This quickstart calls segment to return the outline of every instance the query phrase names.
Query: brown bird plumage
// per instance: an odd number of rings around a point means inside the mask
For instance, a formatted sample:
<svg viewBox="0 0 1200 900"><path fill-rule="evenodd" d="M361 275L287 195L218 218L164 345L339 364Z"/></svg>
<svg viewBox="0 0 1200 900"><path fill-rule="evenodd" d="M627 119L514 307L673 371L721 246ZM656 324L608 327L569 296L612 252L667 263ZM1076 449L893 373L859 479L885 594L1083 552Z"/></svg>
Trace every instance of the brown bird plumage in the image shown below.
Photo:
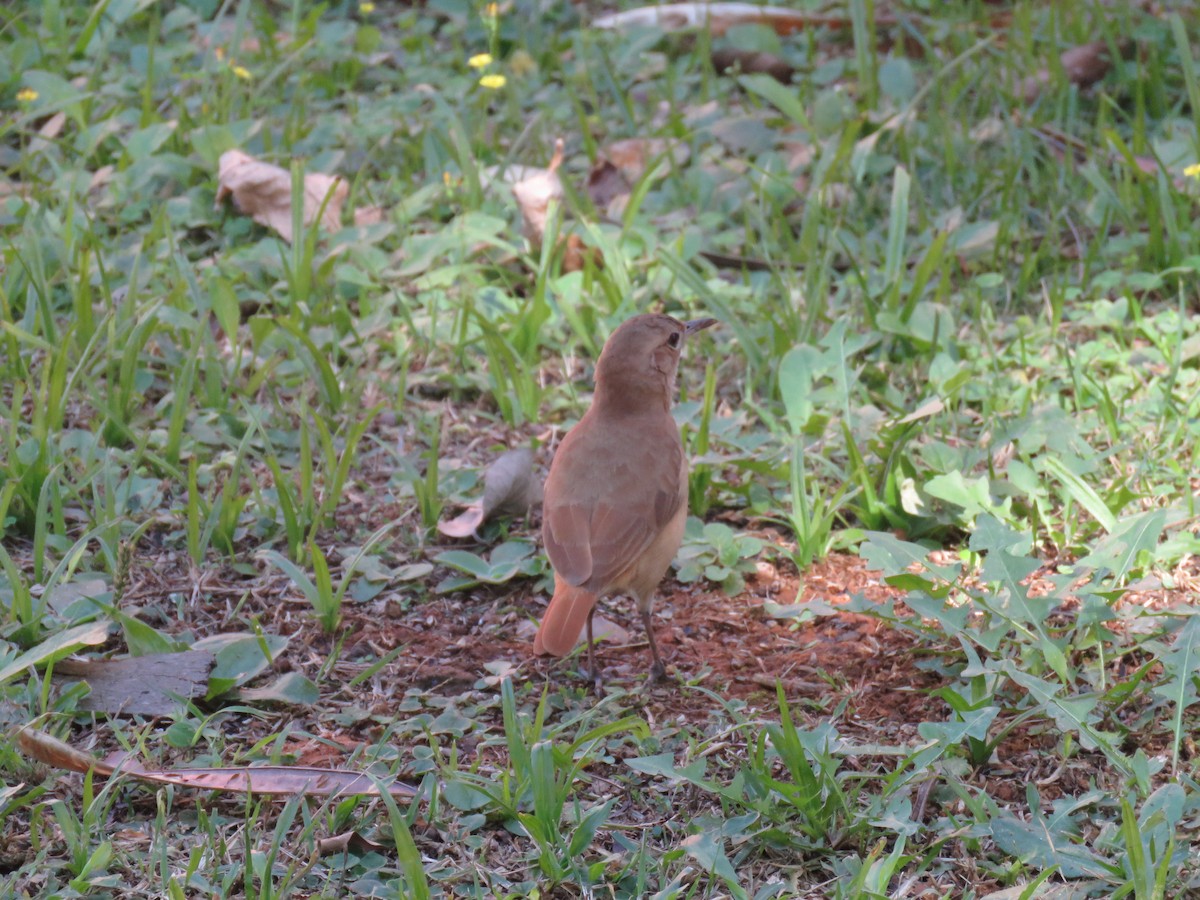
<svg viewBox="0 0 1200 900"><path fill-rule="evenodd" d="M679 357L686 336L716 323L712 318L683 323L667 315L639 315L624 322L607 341L596 366L594 398L591 407L558 447L545 485L543 535L546 552L555 571L555 591L534 641L534 652L562 656L572 651L586 622L591 676L599 683L592 642L592 618L597 600L603 596L633 595L645 629L653 658L652 680L666 673L650 626L654 593L680 545L687 511L687 467L679 431L670 412Z"/></svg>

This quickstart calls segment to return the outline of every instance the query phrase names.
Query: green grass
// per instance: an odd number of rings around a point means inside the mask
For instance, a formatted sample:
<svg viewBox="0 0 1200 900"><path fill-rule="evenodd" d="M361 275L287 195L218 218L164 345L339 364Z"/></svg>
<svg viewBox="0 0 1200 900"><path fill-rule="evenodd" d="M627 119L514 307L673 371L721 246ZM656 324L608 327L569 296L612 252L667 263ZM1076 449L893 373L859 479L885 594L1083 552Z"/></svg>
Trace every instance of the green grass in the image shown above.
<svg viewBox="0 0 1200 900"><path fill-rule="evenodd" d="M492 20L481 5L451 0L420 5L53 0L0 11L0 792L0 872L16 896L258 896L976 897L1022 885L1028 897L1070 881L1079 896L1171 898L1199 891L1195 733L1200 640L1192 613L1200 409L1197 178L1183 173L1200 159L1195 4L1157 17L1138 4L844 3L845 24L779 37L755 25L713 37L595 30L586 5L511 2ZM547 573L530 521L489 523L482 545L442 545L434 527L444 509L476 497L498 447L544 446L586 408L591 360L620 321L645 309L721 319L686 355L678 414L692 459L691 524L675 573L690 586L739 595L759 556L795 582L830 552L861 554L893 599L781 608L750 593L731 608L804 625L864 613L911 649L897 670L925 685L927 717L890 728L859 714L871 690L853 670L814 669L810 688L749 693L727 690L727 672L677 646L685 683L672 695L618 675L599 700L565 667L531 663L519 626L537 615ZM181 789L68 775L21 756L14 731L28 722L93 753L132 748L148 765L241 765L311 758L418 785L417 801L209 798ZM209 693L160 720L94 713L52 672L65 655L120 657L185 648L223 634ZM293 172L339 173L350 186L344 228L332 235L301 226L292 245L215 198L219 155L235 147ZM599 255L570 272L553 240L531 248L500 168L546 165L557 136L566 139L566 199L550 234L576 235ZM613 219L586 193L587 172L605 145L631 137L671 138L689 152L663 155ZM1070 86L1057 55L1077 43L1137 44L1094 88ZM793 84L714 70L707 51L717 45L777 53L798 71ZM495 648L486 665L454 644L430 652L429 630ZM491 92L466 60L485 51L508 83ZM1051 77L1036 101L1024 101L1022 79L1044 68ZM742 256L755 266L718 270L703 253ZM356 226L350 210L381 206L382 222ZM364 839L322 854L323 839L350 832ZM816 648L796 631L798 665Z"/></svg>

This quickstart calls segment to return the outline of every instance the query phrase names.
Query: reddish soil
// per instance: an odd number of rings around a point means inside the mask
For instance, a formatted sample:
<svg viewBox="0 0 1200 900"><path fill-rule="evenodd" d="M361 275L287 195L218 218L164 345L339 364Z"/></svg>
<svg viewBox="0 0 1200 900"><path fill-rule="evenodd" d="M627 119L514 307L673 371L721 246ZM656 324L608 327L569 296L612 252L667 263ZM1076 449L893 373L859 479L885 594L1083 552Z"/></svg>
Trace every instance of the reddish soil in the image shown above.
<svg viewBox="0 0 1200 900"><path fill-rule="evenodd" d="M776 681L782 684L790 704L824 715L846 701L845 717L866 727L876 739L882 731L899 737L919 721L945 718L945 703L927 694L940 680L916 668L920 647L912 637L871 617L844 611L797 626L762 613L765 599L784 605L820 600L832 604L844 603L852 592L880 600L891 592L857 557L838 555L819 563L802 579L779 575L770 564L762 564L746 593L736 598L666 583L654 613L655 632L670 673L677 679L698 684L726 698L744 700L752 707L775 708ZM583 652L566 660L532 657L532 636L546 598L521 594L504 597L474 594L442 598L381 618L351 613L354 636L346 641L341 658L352 658L363 643L377 656L403 644L407 649L389 666L388 677L400 690L416 687L435 694L458 695L496 673L498 664L529 677L587 685L579 669L587 662ZM602 604L599 613L627 629L631 639L622 645L601 641L596 655L607 686L638 689L649 664L649 650L631 603L620 599ZM668 680L647 693L650 712L657 706L675 716L707 718L716 703L703 692L682 690Z"/></svg>

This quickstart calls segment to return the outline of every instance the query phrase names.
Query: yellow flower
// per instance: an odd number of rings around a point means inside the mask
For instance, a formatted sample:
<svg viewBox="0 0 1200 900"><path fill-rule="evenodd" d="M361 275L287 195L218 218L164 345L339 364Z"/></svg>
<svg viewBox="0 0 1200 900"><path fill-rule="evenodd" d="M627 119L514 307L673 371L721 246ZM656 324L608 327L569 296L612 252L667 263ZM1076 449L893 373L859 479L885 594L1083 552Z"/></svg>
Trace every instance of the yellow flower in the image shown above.
<svg viewBox="0 0 1200 900"><path fill-rule="evenodd" d="M444 185L448 188L452 186L453 179L451 173L448 171L443 171L443 179Z"/></svg>
<svg viewBox="0 0 1200 900"><path fill-rule="evenodd" d="M484 7L484 16L494 19L498 17L499 10L498 7L498 3L494 2L489 2Z"/></svg>
<svg viewBox="0 0 1200 900"><path fill-rule="evenodd" d="M16 98L20 103L31 103L38 99L39 95L37 91L30 88L24 88L17 93Z"/></svg>
<svg viewBox="0 0 1200 900"><path fill-rule="evenodd" d="M1183 174L1188 177L1200 179L1200 163L1196 163L1188 166L1183 170Z"/></svg>
<svg viewBox="0 0 1200 900"><path fill-rule="evenodd" d="M361 14L368 15L376 10L375 2L361 2L358 7Z"/></svg>
<svg viewBox="0 0 1200 900"><path fill-rule="evenodd" d="M215 58L219 61L223 61L225 58L225 51L223 47L215 47L214 54Z"/></svg>
<svg viewBox="0 0 1200 900"><path fill-rule="evenodd" d="M249 70L242 66L236 64L232 65L232 70L235 76L243 80L250 80L252 76Z"/></svg>
<svg viewBox="0 0 1200 900"><path fill-rule="evenodd" d="M489 65L493 62L493 56L489 53L482 53L470 57L468 61L469 66L476 69L481 69Z"/></svg>
<svg viewBox="0 0 1200 900"><path fill-rule="evenodd" d="M480 86L492 90L498 90L504 87L507 81L506 76L499 74L488 74L483 76L479 80Z"/></svg>

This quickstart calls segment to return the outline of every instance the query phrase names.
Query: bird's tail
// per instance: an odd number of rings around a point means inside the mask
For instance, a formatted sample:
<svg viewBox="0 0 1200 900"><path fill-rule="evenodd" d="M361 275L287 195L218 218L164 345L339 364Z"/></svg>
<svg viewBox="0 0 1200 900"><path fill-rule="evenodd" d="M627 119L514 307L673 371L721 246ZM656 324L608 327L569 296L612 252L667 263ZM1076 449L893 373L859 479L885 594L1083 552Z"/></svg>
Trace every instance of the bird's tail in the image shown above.
<svg viewBox="0 0 1200 900"><path fill-rule="evenodd" d="M595 594L580 587L572 586L556 576L554 593L534 640L534 653L564 656L572 650L577 642L589 614L595 605L597 598Z"/></svg>

